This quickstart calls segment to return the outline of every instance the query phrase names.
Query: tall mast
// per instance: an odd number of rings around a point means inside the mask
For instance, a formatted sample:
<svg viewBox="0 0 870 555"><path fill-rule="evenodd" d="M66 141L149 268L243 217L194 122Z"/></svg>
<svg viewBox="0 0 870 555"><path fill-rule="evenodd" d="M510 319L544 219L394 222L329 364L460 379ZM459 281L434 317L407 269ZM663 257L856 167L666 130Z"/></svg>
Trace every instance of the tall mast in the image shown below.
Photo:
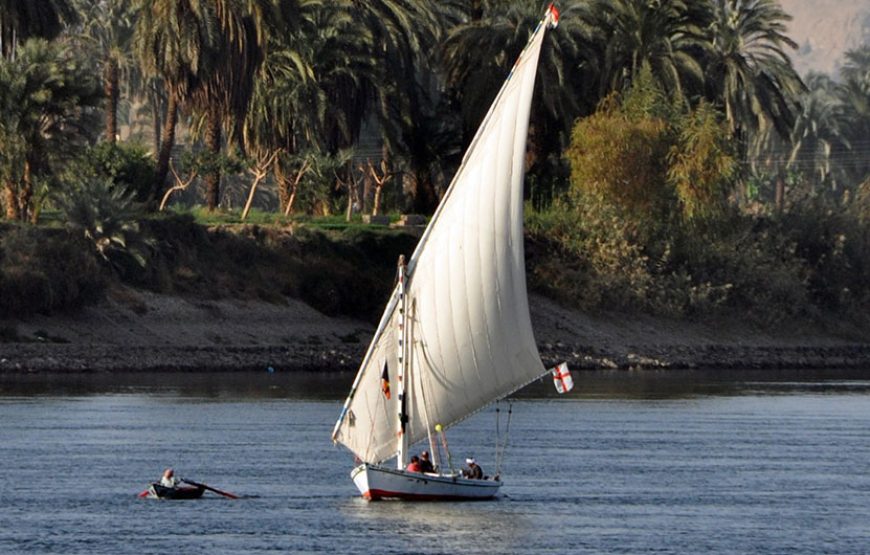
<svg viewBox="0 0 870 555"><path fill-rule="evenodd" d="M426 438L432 425L449 427L546 372L536 346L529 316L522 232L522 194L524 159L534 85L545 29L557 22L558 13L550 7L506 80L413 254L398 263L397 282L334 428L332 438L354 452L364 463L379 464L397 456L399 467L407 463L410 445ZM382 375L394 381L393 398L376 394ZM421 416L411 421L410 413Z"/></svg>
<svg viewBox="0 0 870 555"><path fill-rule="evenodd" d="M397 433L399 437L398 447L397 468L403 470L407 462L408 438L405 432L408 419L407 414L407 397L406 392L409 387L408 380L408 337L406 287L405 281L406 269L404 255L400 255L398 262L398 307L399 313L398 322L399 328L398 353L398 428Z"/></svg>

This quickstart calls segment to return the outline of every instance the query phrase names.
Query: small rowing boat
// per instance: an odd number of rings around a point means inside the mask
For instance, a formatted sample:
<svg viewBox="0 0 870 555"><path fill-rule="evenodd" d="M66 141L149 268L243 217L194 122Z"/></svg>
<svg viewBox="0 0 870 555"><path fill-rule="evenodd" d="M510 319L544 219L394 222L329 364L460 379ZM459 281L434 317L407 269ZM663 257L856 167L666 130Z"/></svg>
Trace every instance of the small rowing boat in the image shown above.
<svg viewBox="0 0 870 555"><path fill-rule="evenodd" d="M157 483L151 483L145 492L147 494L142 497L165 499L196 499L202 497L206 488L201 485L194 486L190 485L178 485L174 487L167 487Z"/></svg>
<svg viewBox="0 0 870 555"><path fill-rule="evenodd" d="M172 499L196 499L202 497L205 490L211 491L224 497L232 499L238 499L238 496L230 492L224 491L209 485L182 478L175 481L175 485L170 487L159 482L152 483L143 491L137 496L141 498ZM171 469L167 469L165 476L172 477Z"/></svg>

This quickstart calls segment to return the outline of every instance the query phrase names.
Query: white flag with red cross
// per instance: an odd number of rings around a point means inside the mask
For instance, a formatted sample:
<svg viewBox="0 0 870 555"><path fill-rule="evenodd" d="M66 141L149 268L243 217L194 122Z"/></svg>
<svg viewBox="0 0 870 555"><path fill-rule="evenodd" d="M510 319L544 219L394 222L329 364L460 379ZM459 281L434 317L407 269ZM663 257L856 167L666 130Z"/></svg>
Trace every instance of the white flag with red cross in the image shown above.
<svg viewBox="0 0 870 555"><path fill-rule="evenodd" d="M570 391L574 386L573 379L568 369L566 361L551 369L551 371L556 389L559 394L563 394Z"/></svg>

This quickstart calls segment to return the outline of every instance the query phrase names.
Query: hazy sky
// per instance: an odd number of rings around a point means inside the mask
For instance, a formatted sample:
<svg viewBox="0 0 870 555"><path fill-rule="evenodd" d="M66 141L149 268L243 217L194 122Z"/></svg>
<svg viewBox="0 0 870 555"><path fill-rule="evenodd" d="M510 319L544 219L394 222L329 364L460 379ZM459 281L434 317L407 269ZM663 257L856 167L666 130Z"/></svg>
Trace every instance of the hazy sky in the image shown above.
<svg viewBox="0 0 870 555"><path fill-rule="evenodd" d="M835 75L845 52L870 41L870 0L779 0L782 8L794 18L789 27L789 36L798 43L800 49L793 57L795 65L802 76L810 69Z"/></svg>

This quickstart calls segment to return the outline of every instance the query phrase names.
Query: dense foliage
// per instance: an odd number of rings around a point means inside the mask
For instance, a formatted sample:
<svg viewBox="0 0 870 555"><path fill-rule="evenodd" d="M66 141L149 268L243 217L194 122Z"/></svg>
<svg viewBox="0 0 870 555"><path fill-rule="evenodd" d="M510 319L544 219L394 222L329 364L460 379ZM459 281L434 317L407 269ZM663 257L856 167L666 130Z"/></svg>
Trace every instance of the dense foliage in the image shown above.
<svg viewBox="0 0 870 555"><path fill-rule="evenodd" d="M533 211L528 221L534 244L532 268L533 283L568 302L590 309L640 309L682 317L738 312L768 324L792 317L814 318L824 313L845 315L865 325L870 301L870 264L870 225L856 215L864 201L845 204L824 197L805 202L785 213L748 214L725 202L736 192L739 181L728 141L728 131L706 104L682 113L660 100L666 96L640 81L620 102L611 97L596 113L576 123L574 140L566 155L572 166L570 192L545 210Z"/></svg>
<svg viewBox="0 0 870 555"><path fill-rule="evenodd" d="M254 299L279 302L288 297L301 299L326 314L350 316L375 321L393 284L397 256L413 249L417 237L401 232L355 228L332 230L249 225L239 226L203 226L186 214L142 220L140 228L103 227L100 235L83 224L72 226L67 230L12 226L0 227L0 318L74 309L102 298L108 288L124 284L157 292L209 299L226 298ZM128 248L136 241L148 250L138 251L147 258L147 266L139 266L129 251L117 251L119 237L124 237ZM89 214L78 219L96 221L99 215ZM89 187L99 189L99 182Z"/></svg>
<svg viewBox="0 0 870 555"><path fill-rule="evenodd" d="M163 268L164 249L149 244L154 211L166 209L199 214L201 203L212 219L246 219L262 213L279 222L314 216L405 211L431 213L490 103L548 2L544 0L399 0L362 2L355 0L42 0L0 3L0 199L7 221L63 223L76 246L67 253L90 252L101 271L138 275L153 286L152 268ZM535 282L569 301L592 307L631 307L689 315L720 309L751 310L768 319L833 310L859 313L867 308L867 236L870 190L870 45L847 53L840 77L796 75L788 54L797 46L787 33L789 17L775 0L562 0L560 26L548 35L542 50L526 156L534 253L546 255L534 265ZM40 273L25 256L4 258L4 284L17 272ZM284 288L289 293L327 299L333 290L312 283ZM48 249L48 243L13 237L11 245ZM203 279L201 286L220 290L220 280ZM348 281L341 292L361 290Z"/></svg>

